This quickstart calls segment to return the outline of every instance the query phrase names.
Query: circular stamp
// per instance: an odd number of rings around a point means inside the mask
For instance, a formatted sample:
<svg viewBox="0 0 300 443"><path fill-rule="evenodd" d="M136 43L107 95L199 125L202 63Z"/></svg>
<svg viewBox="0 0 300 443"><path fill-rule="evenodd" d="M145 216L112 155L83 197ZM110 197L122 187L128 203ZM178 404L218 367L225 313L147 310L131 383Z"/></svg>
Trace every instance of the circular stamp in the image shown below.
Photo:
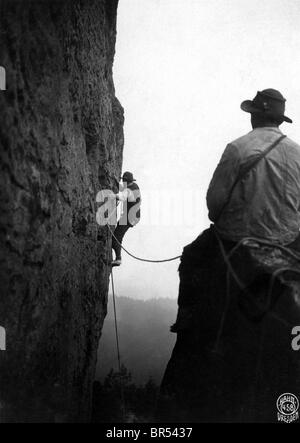
<svg viewBox="0 0 300 443"><path fill-rule="evenodd" d="M291 393L285 393L281 395L280 395L277 400L277 409L280 417L285 419L281 421L291 421L287 419L289 418L293 418L294 420L298 418L299 402L298 398L293 394Z"/></svg>

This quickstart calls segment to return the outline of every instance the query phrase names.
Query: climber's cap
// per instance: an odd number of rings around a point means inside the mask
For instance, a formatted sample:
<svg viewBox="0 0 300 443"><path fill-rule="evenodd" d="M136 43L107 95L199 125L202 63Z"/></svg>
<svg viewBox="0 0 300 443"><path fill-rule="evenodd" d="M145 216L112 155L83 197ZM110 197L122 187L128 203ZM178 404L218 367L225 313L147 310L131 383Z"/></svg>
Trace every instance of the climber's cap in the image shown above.
<svg viewBox="0 0 300 443"><path fill-rule="evenodd" d="M124 173L122 177L122 180L129 183L137 180L134 179L134 178L132 173L128 171L124 172Z"/></svg>
<svg viewBox="0 0 300 443"><path fill-rule="evenodd" d="M253 114L259 114L290 123L293 121L288 117L284 115L285 111L285 104L286 100L280 92L274 89L266 89L262 91L258 91L256 97L252 101L250 100L243 101L241 104L241 109L246 112Z"/></svg>

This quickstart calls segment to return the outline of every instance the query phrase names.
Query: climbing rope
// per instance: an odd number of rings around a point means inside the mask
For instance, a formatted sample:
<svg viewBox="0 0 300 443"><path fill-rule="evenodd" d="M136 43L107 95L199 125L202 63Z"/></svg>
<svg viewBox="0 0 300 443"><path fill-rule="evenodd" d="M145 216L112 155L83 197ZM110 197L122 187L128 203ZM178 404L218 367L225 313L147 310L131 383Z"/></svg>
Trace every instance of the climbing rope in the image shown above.
<svg viewBox="0 0 300 443"><path fill-rule="evenodd" d="M147 259L139 257L133 254L125 248L122 244L116 237L114 234L114 232L110 227L109 222L107 225L107 226L112 236L123 250L130 256L135 259L142 262L155 263L161 263L174 261L181 258L181 255L167 259L155 260L151 259ZM108 222L117 209L117 205L108 217Z"/></svg>
<svg viewBox="0 0 300 443"><path fill-rule="evenodd" d="M284 246L275 244L270 241L261 239L254 237L248 237L244 238L235 245L227 255L222 241L216 229L214 227L214 232L216 237L224 260L232 276L241 290L245 290L246 286L237 275L231 264L230 259L233 255L241 246L245 246L249 245L249 242L253 242L257 243L261 245L279 249L285 252L292 257L298 261L300 261L300 255L288 248ZM274 271L271 277L270 286L268 294L270 294L270 287L272 292L274 281L279 274L288 271L300 274L300 271L290 267L283 268L279 268L278 270Z"/></svg>
<svg viewBox="0 0 300 443"><path fill-rule="evenodd" d="M118 366L120 378L121 401L121 403L123 419L125 422L126 416L125 400L124 389L124 385L121 373L121 358L119 342L118 324L117 322L116 301L114 285L113 272L112 268L111 271L111 276L112 288L113 300L114 316L115 332L116 340L117 352Z"/></svg>
<svg viewBox="0 0 300 443"><path fill-rule="evenodd" d="M262 245L280 249L282 250L294 258L300 261L300 255L286 247L279 245L274 245L271 241L263 240L253 237L248 237L241 240L233 247L229 253L227 253L220 237L216 229L214 227L214 232L218 242L222 257L227 267L226 280L226 298L225 307L221 318L220 325L218 329L217 336L213 350L213 352L219 352L219 346L228 310L230 298L230 275L232 276L240 290L247 293L247 287L241 279L239 278L232 265L230 259L237 250L242 246L249 245L249 242L254 242ZM286 272L292 272L300 275L300 271L290 267L283 267L274 271L271 276L266 299L266 304L265 308L262 312L262 317L270 311L271 307L271 302L274 284L277 277Z"/></svg>
<svg viewBox="0 0 300 443"><path fill-rule="evenodd" d="M226 253L223 243L216 230L214 228L215 235L219 244L222 256L227 267L227 272L226 277L227 281L226 288L226 297L225 306L223 311L214 346L211 352L218 355L222 355L219 348L230 301L230 275L233 277L240 289L246 292L247 288L237 275L231 264L230 259L232 256L241 246L246 245L251 241L265 246L274 247L282 250L300 262L300 255L281 245L274 245L272 242L250 237L242 239L229 253ZM266 324L264 321L261 325L257 356L254 374L254 382L250 400L253 406L252 409L254 412L256 404L256 397L259 387L259 380L262 363L264 346L266 333ZM300 271L289 267L282 267L273 272L271 276L267 293L267 298L265 308L262 313L261 318L271 311L271 303L274 284L278 276L286 272L292 272L300 275ZM275 314L271 315L279 321L286 323L285 321L280 318Z"/></svg>
<svg viewBox="0 0 300 443"><path fill-rule="evenodd" d="M119 340L119 336L117 316L116 305L116 300L114 282L113 274L113 270L111 267L111 282L113 299L114 319L115 332L117 353L118 367L120 378L121 404L123 419L124 423L126 420L126 409L124 387L124 382L122 378L121 369L122 369L121 362L121 356ZM109 221L114 213L117 209L117 205L108 217L107 230L107 245L109 242L109 232L111 235L117 242L121 247L127 254L135 259L143 262L160 263L173 261L179 259L181 255L173 258L161 260L156 260L144 259L136 256L130 252L119 242L109 224ZM110 254L106 256L107 281L109 281L108 267L108 263L111 262L111 249Z"/></svg>
<svg viewBox="0 0 300 443"><path fill-rule="evenodd" d="M299 254L295 251L293 251L289 248L285 246L277 244L275 244L271 241L258 238L254 237L245 237L236 244L228 254L228 258L230 258L236 251L238 249L242 246L247 246L247 243L252 242L257 243L263 246L268 246L274 248L279 249L285 252L297 260L300 261L300 254Z"/></svg>
<svg viewBox="0 0 300 443"><path fill-rule="evenodd" d="M115 328L116 342L117 348L117 352L118 364L119 372L121 372L121 362L120 353L119 338L117 320L116 306L115 295L114 284L113 275L113 271L112 269L111 274L112 289L113 299L114 316Z"/></svg>
<svg viewBox="0 0 300 443"><path fill-rule="evenodd" d="M113 275L113 271L111 267L111 282L113 299L114 321L115 330L116 344L117 354L118 368L120 381L121 403L121 407L123 419L124 423L126 419L125 393L124 395L124 383L121 372L121 357L119 341L119 335L117 318L116 301L114 282ZM108 252L106 258L106 281L109 286L109 280L108 263L111 262L111 250L112 249L108 248ZM107 230L107 246L109 242L109 230Z"/></svg>
<svg viewBox="0 0 300 443"><path fill-rule="evenodd" d="M158 260L148 259L142 258L135 255L128 251L119 241L114 234L109 225L107 225L112 235L116 241L125 252L130 256L135 259L139 261L151 263L161 263L174 261L181 258L181 255L167 259Z"/></svg>

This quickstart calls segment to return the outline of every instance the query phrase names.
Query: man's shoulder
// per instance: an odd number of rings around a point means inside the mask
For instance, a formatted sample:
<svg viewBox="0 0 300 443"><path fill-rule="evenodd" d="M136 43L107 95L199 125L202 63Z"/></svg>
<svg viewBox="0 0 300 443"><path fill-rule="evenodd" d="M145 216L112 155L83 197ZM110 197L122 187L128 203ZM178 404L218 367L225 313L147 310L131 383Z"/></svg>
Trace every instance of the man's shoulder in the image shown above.
<svg viewBox="0 0 300 443"><path fill-rule="evenodd" d="M138 190L139 190L139 187L136 182L133 182L128 185L128 189L133 190L131 191Z"/></svg>
<svg viewBox="0 0 300 443"><path fill-rule="evenodd" d="M239 146L247 144L254 136L253 133L253 131L252 131L245 134L235 139L229 143L229 145L239 147Z"/></svg>
<svg viewBox="0 0 300 443"><path fill-rule="evenodd" d="M299 156L300 154L300 145L293 140L288 137L287 136L284 140L284 141L289 147L294 149L295 150L299 152Z"/></svg>
<svg viewBox="0 0 300 443"><path fill-rule="evenodd" d="M259 141L266 143L275 141L277 137L284 134L279 130L274 131L272 130L264 130L263 128L260 130L253 130L229 143L229 144L234 146L239 147L255 144ZM284 144L289 146L289 147L294 149L300 153L300 145L288 137L286 137L283 141Z"/></svg>

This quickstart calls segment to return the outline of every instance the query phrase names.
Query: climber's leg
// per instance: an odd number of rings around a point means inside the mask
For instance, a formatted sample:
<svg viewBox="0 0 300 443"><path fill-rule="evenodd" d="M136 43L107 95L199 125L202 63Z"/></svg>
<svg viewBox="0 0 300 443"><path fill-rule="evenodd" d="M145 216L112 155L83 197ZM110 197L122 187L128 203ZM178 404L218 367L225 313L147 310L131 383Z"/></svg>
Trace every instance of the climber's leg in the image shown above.
<svg viewBox="0 0 300 443"><path fill-rule="evenodd" d="M116 261L120 262L116 264L120 265L121 263L121 247L122 241L124 236L127 231L131 226L129 225L121 225L118 223L116 227L114 232L114 236L112 238L112 248L115 252L116 257L115 258L115 263Z"/></svg>

